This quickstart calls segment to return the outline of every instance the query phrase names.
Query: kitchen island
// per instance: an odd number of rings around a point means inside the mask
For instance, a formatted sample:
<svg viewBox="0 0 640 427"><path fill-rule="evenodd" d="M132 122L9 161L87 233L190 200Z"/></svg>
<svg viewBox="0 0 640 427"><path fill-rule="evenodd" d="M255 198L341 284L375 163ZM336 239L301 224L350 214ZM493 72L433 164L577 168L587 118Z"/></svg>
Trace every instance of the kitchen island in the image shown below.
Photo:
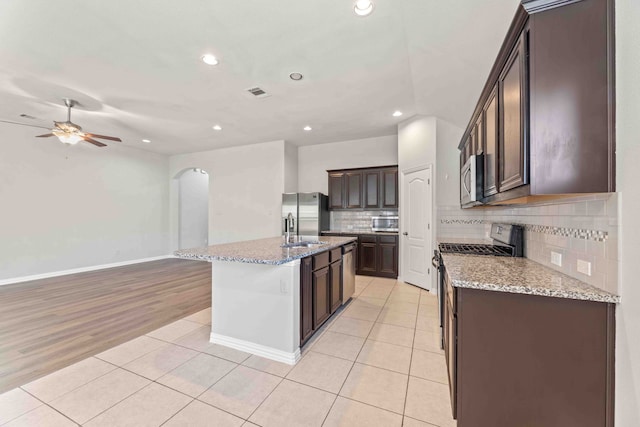
<svg viewBox="0 0 640 427"><path fill-rule="evenodd" d="M301 281L300 260L318 254L337 248L354 241L353 237L313 236L298 236L293 243L314 242L306 246L281 247L285 242L283 237L278 237L175 251L175 255L180 258L209 261L212 265L212 317L211 342L288 364L295 364L300 358Z"/></svg>

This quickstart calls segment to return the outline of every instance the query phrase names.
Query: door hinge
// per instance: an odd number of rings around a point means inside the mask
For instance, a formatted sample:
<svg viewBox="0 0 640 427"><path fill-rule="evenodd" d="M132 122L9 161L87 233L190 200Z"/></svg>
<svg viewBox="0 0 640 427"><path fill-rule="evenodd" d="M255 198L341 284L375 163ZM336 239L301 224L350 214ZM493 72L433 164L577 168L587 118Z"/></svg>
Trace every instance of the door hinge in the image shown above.
<svg viewBox="0 0 640 427"><path fill-rule="evenodd" d="M428 268L427 271L428 275L430 275L430 268Z"/></svg>
<svg viewBox="0 0 640 427"><path fill-rule="evenodd" d="M430 223L428 223L428 230L430 230Z"/></svg>
<svg viewBox="0 0 640 427"><path fill-rule="evenodd" d="M430 185L430 179L428 179L428 185Z"/></svg>

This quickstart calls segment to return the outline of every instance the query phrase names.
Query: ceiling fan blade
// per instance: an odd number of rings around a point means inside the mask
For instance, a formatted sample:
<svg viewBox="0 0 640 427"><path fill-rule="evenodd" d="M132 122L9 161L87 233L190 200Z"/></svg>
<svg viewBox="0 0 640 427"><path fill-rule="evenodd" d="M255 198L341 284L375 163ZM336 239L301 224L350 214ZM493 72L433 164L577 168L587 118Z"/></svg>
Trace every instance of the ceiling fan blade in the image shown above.
<svg viewBox="0 0 640 427"><path fill-rule="evenodd" d="M90 136L85 135L84 140L85 141L90 143L99 147L104 147L107 145L88 137Z"/></svg>
<svg viewBox="0 0 640 427"><path fill-rule="evenodd" d="M4 120L0 120L0 122L5 123L11 124L15 124L19 125L32 127L46 129L50 129L50 127L41 126L23 123L11 121Z"/></svg>
<svg viewBox="0 0 640 427"><path fill-rule="evenodd" d="M47 137L56 136L52 133L47 133L49 134L38 135L35 137Z"/></svg>
<svg viewBox="0 0 640 427"><path fill-rule="evenodd" d="M90 133L85 134L90 137L102 139L104 139L121 142L123 141L120 138L108 136L101 135Z"/></svg>

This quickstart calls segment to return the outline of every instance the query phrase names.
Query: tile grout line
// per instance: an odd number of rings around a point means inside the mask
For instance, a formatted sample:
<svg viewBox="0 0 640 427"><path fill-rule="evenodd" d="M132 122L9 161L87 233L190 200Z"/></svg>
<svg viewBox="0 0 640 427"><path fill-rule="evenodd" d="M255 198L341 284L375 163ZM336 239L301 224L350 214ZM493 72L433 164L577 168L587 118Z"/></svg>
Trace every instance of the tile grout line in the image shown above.
<svg viewBox="0 0 640 427"><path fill-rule="evenodd" d="M324 425L329 414L333 408L338 397L345 397L340 395L341 392L354 367L357 362L357 360L373 329L373 326L372 328L364 339L364 341L349 371L345 377L340 388L337 393L333 403L326 414L322 424ZM394 285L389 293L385 299L385 303L374 320L374 325L382 313L382 309L386 305L390 295L393 291L393 289L396 285ZM367 287L371 285L375 279L372 279L362 292L359 294L361 295ZM375 407L383 410L384 408ZM397 279L395 283L397 284ZM406 401L406 395L405 398Z"/></svg>
<svg viewBox="0 0 640 427"><path fill-rule="evenodd" d="M344 385L352 370L355 365L355 361L353 361L348 373L345 377L340 388L336 394L334 399L322 422L321 426L324 425L336 402ZM372 278L367 284L360 292L356 297L356 299L367 289L373 280ZM350 305L354 302L354 298L352 298ZM365 340L366 343L366 337ZM356 358L357 360L357 355Z"/></svg>
<svg viewBox="0 0 640 427"><path fill-rule="evenodd" d="M415 340L415 335L417 330L415 327L413 337L411 354L409 366L409 374L407 380L407 384L405 392L405 399L403 407L403 412L402 414L403 418L402 423L404 426L404 417L406 413L406 408L407 404L409 387L411 375L411 370L413 361L413 357ZM419 312L420 302L423 296L421 292L419 295L418 310L418 314ZM417 327L417 315L416 318L416 322L414 326Z"/></svg>
<svg viewBox="0 0 640 427"><path fill-rule="evenodd" d="M10 423L36 410L41 408L42 406L46 406L58 413L75 424L80 425L72 419L66 415L42 400L33 394L28 391L24 389L23 390L21 385L19 388L24 392L32 397L42 403L42 404L28 411L13 418L2 424L5 425Z"/></svg>

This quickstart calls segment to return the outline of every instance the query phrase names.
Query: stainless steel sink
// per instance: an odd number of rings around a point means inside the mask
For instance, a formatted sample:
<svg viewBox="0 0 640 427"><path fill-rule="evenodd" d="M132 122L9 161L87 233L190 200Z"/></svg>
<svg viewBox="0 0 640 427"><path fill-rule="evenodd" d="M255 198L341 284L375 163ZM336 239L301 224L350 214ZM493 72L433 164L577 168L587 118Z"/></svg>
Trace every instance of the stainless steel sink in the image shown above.
<svg viewBox="0 0 640 427"><path fill-rule="evenodd" d="M296 248L305 247L307 248L312 247L316 245L320 245L325 243L326 242L316 241L302 241L298 242L286 243L280 246L283 248Z"/></svg>

